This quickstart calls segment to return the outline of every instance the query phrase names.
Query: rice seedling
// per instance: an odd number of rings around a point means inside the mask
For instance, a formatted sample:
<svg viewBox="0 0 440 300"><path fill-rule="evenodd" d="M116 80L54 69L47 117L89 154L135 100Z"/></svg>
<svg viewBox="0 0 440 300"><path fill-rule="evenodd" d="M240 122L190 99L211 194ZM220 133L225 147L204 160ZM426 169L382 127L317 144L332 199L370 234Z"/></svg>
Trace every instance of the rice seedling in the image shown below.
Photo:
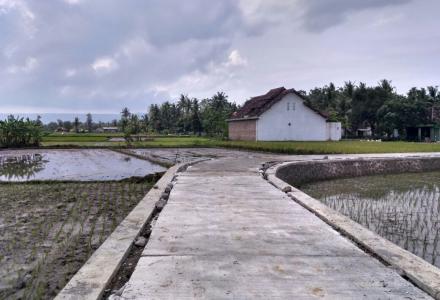
<svg viewBox="0 0 440 300"><path fill-rule="evenodd" d="M78 182L66 183L48 182L46 183L14 183L0 184L0 220L0 274L0 298L48 299L53 298L56 294L69 280L95 250L143 197L154 182Z"/></svg>
<svg viewBox="0 0 440 300"><path fill-rule="evenodd" d="M433 264L440 267L439 253L440 209L440 172L430 172L428 173L406 174L379 176L373 176L317 182L306 185L300 188L333 209L347 216L387 239Z"/></svg>

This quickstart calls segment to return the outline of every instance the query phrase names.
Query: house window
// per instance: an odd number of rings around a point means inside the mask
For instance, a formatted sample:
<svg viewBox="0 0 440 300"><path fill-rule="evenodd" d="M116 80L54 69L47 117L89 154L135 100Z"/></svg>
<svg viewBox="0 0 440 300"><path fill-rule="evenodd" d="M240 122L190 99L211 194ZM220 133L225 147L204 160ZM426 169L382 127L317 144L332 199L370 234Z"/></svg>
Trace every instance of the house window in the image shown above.
<svg viewBox="0 0 440 300"><path fill-rule="evenodd" d="M295 102L287 102L287 111L291 110L294 111L295 109Z"/></svg>

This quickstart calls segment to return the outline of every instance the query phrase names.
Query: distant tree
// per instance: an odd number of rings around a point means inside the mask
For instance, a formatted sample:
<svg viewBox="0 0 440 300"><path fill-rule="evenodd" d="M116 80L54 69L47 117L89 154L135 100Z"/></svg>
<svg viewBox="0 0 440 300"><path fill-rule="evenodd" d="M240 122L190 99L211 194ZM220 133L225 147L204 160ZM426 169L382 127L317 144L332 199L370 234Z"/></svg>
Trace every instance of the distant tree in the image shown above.
<svg viewBox="0 0 440 300"><path fill-rule="evenodd" d="M149 122L148 114L144 114L143 116L142 114L141 121L141 131L148 132Z"/></svg>
<svg viewBox="0 0 440 300"><path fill-rule="evenodd" d="M127 118L129 118L131 114L128 108L126 106L121 112L122 119L123 118L129 119Z"/></svg>
<svg viewBox="0 0 440 300"><path fill-rule="evenodd" d="M177 122L176 127L179 129L177 130L184 133L192 131L191 114L193 110L192 107L192 100L186 95L181 94L177 104Z"/></svg>
<svg viewBox="0 0 440 300"><path fill-rule="evenodd" d="M149 119L149 125L152 131L157 132L161 132L162 128L161 117L161 111L158 106L157 104L153 104L151 105L150 106L148 115Z"/></svg>
<svg viewBox="0 0 440 300"><path fill-rule="evenodd" d="M74 122L74 129L76 133L79 133L80 122L78 117L75 117Z"/></svg>
<svg viewBox="0 0 440 300"><path fill-rule="evenodd" d="M141 131L141 123L138 116L136 114L132 114L129 119L129 130L131 134L139 134Z"/></svg>
<svg viewBox="0 0 440 300"><path fill-rule="evenodd" d="M41 127L43 126L42 118L41 115L37 115L36 122L37 125Z"/></svg>
<svg viewBox="0 0 440 300"><path fill-rule="evenodd" d="M92 132L93 130L93 123L92 114L90 113L89 112L86 116L86 127L88 131L88 132Z"/></svg>
<svg viewBox="0 0 440 300"><path fill-rule="evenodd" d="M222 92L217 92L212 98L204 99L201 103L201 107L202 125L206 133L211 136L223 137L227 137L227 123L226 121L234 111L236 111L237 107L234 103L230 103L226 94Z"/></svg>
<svg viewBox="0 0 440 300"><path fill-rule="evenodd" d="M129 123L129 118L131 114L128 108L126 106L121 112L121 118L120 122L122 131L124 132L128 129Z"/></svg>
<svg viewBox="0 0 440 300"><path fill-rule="evenodd" d="M198 101L197 99L193 99L191 109L192 109L191 114L191 120L193 133L196 134L200 135L202 131L202 122L200 118L200 110L199 106Z"/></svg>
<svg viewBox="0 0 440 300"><path fill-rule="evenodd" d="M63 123L63 127L68 131L69 131L71 130L73 126L71 121L64 121Z"/></svg>
<svg viewBox="0 0 440 300"><path fill-rule="evenodd" d="M58 123L56 122L49 122L45 127L44 125L45 129L46 130L51 131L55 131L58 127Z"/></svg>

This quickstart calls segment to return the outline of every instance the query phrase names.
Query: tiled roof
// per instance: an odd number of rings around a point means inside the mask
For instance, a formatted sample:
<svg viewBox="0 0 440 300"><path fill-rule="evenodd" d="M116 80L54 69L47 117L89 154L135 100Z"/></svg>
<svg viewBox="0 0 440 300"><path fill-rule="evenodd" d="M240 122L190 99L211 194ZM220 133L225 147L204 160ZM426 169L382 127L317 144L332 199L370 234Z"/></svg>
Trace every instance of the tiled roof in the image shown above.
<svg viewBox="0 0 440 300"><path fill-rule="evenodd" d="M302 100L306 100L304 96L293 89L287 89L283 87L272 89L267 93L263 95L254 97L247 101L246 102L241 109L240 109L232 115L232 119L240 119L255 118L260 116L266 111L273 105L279 101L286 95L292 93L296 95L302 99ZM305 101L304 103L305 105L323 117L327 119L328 116L324 113L317 110L311 107Z"/></svg>

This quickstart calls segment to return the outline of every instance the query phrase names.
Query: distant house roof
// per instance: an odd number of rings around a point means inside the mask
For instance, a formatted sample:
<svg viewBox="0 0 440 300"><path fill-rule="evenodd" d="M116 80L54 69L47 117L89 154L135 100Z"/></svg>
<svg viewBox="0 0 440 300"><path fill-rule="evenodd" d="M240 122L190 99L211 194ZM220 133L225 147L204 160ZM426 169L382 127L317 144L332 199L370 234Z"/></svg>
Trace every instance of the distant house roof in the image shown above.
<svg viewBox="0 0 440 300"><path fill-rule="evenodd" d="M237 121L245 119L255 119L262 115L265 112L270 109L273 105L279 101L285 96L289 94L294 94L299 97L303 100L307 100L305 97L294 89L287 89L283 87L272 89L267 93L263 95L254 97L247 101L238 111L234 113L229 121ZM328 115L313 108L306 102L303 102L306 106L326 119L328 118Z"/></svg>

